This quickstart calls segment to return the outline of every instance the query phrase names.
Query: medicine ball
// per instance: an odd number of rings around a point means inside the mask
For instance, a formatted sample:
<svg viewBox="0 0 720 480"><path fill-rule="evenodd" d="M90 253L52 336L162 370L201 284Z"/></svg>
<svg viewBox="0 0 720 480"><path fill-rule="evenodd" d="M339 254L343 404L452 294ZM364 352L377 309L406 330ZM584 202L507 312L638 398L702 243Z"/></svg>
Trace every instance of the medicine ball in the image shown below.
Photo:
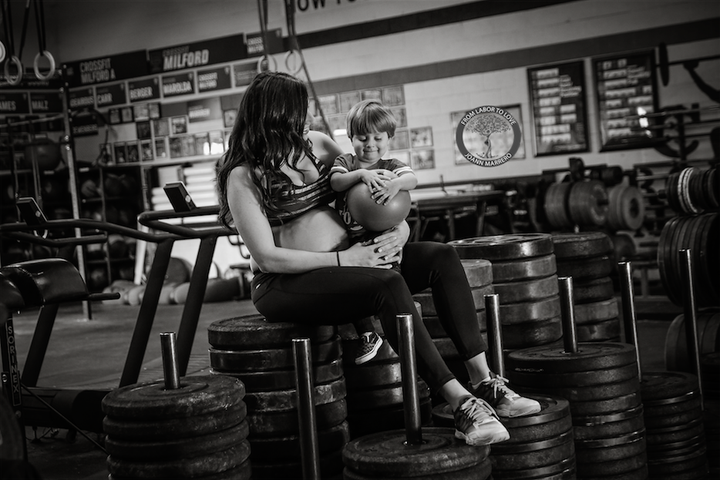
<svg viewBox="0 0 720 480"><path fill-rule="evenodd" d="M405 219L409 213L411 206L410 195L408 191L402 190L385 205L378 204L372 199L370 190L364 183L360 182L352 187L348 191L346 199L348 210L355 221L370 231L384 231L396 225Z"/></svg>

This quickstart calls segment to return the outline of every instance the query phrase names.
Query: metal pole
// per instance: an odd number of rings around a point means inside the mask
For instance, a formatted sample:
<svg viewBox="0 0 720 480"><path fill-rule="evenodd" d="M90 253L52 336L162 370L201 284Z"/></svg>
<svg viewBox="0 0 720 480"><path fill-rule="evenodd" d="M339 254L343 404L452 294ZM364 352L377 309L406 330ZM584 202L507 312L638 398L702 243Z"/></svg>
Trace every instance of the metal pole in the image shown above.
<svg viewBox="0 0 720 480"><path fill-rule="evenodd" d="M303 480L320 480L320 475L318 439L313 391L310 342L310 338L296 338L292 340L295 366L295 374L297 389L298 413Z"/></svg>
<svg viewBox="0 0 720 480"><path fill-rule="evenodd" d="M417 385L417 372L414 333L411 314L397 314L397 325L399 341L399 354L401 366L403 400L404 408L404 416L406 435L406 444L411 445L422 445L421 418L419 407L419 395Z"/></svg>
<svg viewBox="0 0 720 480"><path fill-rule="evenodd" d="M564 351L567 353L577 353L578 350L576 326L574 316L574 303L573 284L572 277L559 277L559 284L562 321Z"/></svg>
<svg viewBox="0 0 720 480"><path fill-rule="evenodd" d="M686 336L690 365L698 379L701 407L704 411L703 392L703 388L700 357L700 351L697 334L697 328L696 305L694 291L694 273L691 249L681 249L679 252L679 261L681 268L681 277L684 288L683 292L684 302L683 301Z"/></svg>
<svg viewBox="0 0 720 480"><path fill-rule="evenodd" d="M499 313L500 309L499 298L498 294L484 295L486 318L487 332L490 350L490 365L493 372L500 376L505 377L500 317Z"/></svg>
<svg viewBox="0 0 720 480"><path fill-rule="evenodd" d="M164 381L166 390L180 389L180 377L178 372L177 359L177 355L175 346L176 336L175 332L165 332L160 333L161 349L161 354L163 367Z"/></svg>
<svg viewBox="0 0 720 480"><path fill-rule="evenodd" d="M634 290L632 278L632 268L630 262L620 262L620 276L619 276L621 288L623 318L626 342L635 346L635 353L638 372L638 380L642 382L642 373L640 353L637 333L636 314L634 304Z"/></svg>

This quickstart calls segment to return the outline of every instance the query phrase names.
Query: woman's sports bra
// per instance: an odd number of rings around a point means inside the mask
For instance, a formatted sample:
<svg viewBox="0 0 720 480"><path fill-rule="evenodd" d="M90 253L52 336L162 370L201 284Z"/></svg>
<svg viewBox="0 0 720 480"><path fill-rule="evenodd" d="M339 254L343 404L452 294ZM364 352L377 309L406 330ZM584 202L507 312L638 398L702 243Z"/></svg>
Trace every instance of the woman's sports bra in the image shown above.
<svg viewBox="0 0 720 480"><path fill-rule="evenodd" d="M329 180L330 169L324 164L319 162L313 161L319 173L318 179L314 182L310 184L302 186L291 184L289 187L277 201L277 206L280 211L271 211L266 209L266 214L270 222L271 226L277 226L286 223L299 217L306 212L320 205L327 205L333 202L336 198L336 193L332 190Z"/></svg>

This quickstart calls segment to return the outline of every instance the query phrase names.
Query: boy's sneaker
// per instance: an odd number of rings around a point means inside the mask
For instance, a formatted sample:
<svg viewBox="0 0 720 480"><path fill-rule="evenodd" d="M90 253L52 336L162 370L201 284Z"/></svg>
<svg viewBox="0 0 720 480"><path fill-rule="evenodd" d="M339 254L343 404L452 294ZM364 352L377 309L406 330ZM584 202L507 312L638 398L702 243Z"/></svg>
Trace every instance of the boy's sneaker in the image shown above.
<svg viewBox="0 0 720 480"><path fill-rule="evenodd" d="M470 384L469 389L472 394L487 401L495 410L500 417L516 417L538 413L541 409L540 403L535 400L523 397L517 394L506 385L507 380L499 375L491 374L491 378L482 382L476 387Z"/></svg>
<svg viewBox="0 0 720 480"><path fill-rule="evenodd" d="M493 408L484 400L473 397L469 397L464 400L454 413L455 430L455 438L462 439L469 445L487 445L508 440L510 436L508 431L500 422Z"/></svg>
<svg viewBox="0 0 720 480"><path fill-rule="evenodd" d="M361 345L357 352L355 360L355 364L358 365L365 363L375 357L383 343L383 339L375 332L365 332L360 337Z"/></svg>

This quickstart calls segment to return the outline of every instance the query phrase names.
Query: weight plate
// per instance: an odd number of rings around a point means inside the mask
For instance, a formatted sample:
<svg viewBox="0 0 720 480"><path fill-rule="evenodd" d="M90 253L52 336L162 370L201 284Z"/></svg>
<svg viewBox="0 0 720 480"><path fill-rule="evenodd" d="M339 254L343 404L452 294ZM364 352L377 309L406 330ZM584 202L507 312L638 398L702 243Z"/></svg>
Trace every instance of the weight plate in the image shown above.
<svg viewBox="0 0 720 480"><path fill-rule="evenodd" d="M513 389L519 393L536 392L541 389L546 394L564 398L571 402L601 400L607 399L629 394L638 391L640 387L636 376L630 379L601 385L579 387L575 386L571 387L557 387L553 388L537 387L534 388L523 386L519 384L512 384Z"/></svg>
<svg viewBox="0 0 720 480"><path fill-rule="evenodd" d="M560 296L554 295L536 301L519 303L501 304L499 308L499 312L501 323L505 325L521 323L529 323L536 320L544 320L561 316Z"/></svg>
<svg viewBox="0 0 720 480"><path fill-rule="evenodd" d="M246 418L247 410L244 402L239 403L226 409L217 410L207 414L167 419L152 419L138 420L118 419L107 416L103 419L103 432L116 439L141 440L162 440L189 437L208 434L226 428L236 426Z"/></svg>
<svg viewBox="0 0 720 480"><path fill-rule="evenodd" d="M575 452L573 441L573 432L571 430L541 442L537 442L522 444L515 444L506 446L502 443L491 446L491 461L493 465L493 471L506 471L530 469L556 464L572 456Z"/></svg>
<svg viewBox="0 0 720 480"><path fill-rule="evenodd" d="M530 280L505 283L494 283L494 293L498 294L500 304L508 304L538 300L553 296L559 294L558 278L556 275L552 275L544 278Z"/></svg>
<svg viewBox="0 0 720 480"><path fill-rule="evenodd" d="M573 298L575 304L592 303L613 298L615 292L612 279L607 277L597 279L577 282L573 281Z"/></svg>
<svg viewBox="0 0 720 480"><path fill-rule="evenodd" d="M154 478L183 478L200 477L229 470L239 466L250 456L250 445L246 439L225 450L206 455L187 457L180 457L169 460L135 461L115 458L111 455L107 458L107 465L109 473L117 477Z"/></svg>
<svg viewBox="0 0 720 480"><path fill-rule="evenodd" d="M580 324L576 325L576 330L577 340L580 342L605 342L620 338L621 330L621 324L619 318L605 320L600 322Z"/></svg>
<svg viewBox="0 0 720 480"><path fill-rule="evenodd" d="M562 229L573 225L568 214L567 207L567 202L571 185L570 183L565 182L563 183L556 183L549 186L544 199L544 211L547 219L551 226Z"/></svg>
<svg viewBox="0 0 720 480"><path fill-rule="evenodd" d="M249 439L253 440L257 437L261 438L294 435L299 434L298 414L297 410L289 410L287 411L268 411L248 414L247 419L250 431ZM317 430L327 429L340 424L345 421L348 415L346 400L344 398L337 401L329 403L317 405L315 409Z"/></svg>
<svg viewBox="0 0 720 480"><path fill-rule="evenodd" d="M676 402L671 403L648 405L644 405L646 419L646 423L649 428L661 428L674 425L669 423L674 416L684 416L689 412L699 412L701 403L699 392L693 392L693 394L683 397ZM697 418L701 418L702 414L698 414Z"/></svg>
<svg viewBox="0 0 720 480"><path fill-rule="evenodd" d="M172 390L165 389L164 382L152 382L130 385L113 390L102 399L102 409L106 415L119 419L123 418L134 419L154 419L196 416L225 409L242 401L245 394L244 384L230 376L203 376L183 377L180 381L180 388Z"/></svg>
<svg viewBox="0 0 720 480"><path fill-rule="evenodd" d="M543 372L543 374L514 371L510 377L511 381L517 384L533 387L551 388L560 387L580 387L601 385L630 379L637 376L637 367L634 363L630 365L622 366L609 369L584 371L580 372L549 373Z"/></svg>
<svg viewBox="0 0 720 480"><path fill-rule="evenodd" d="M644 429L643 408L640 406L636 408L619 413L596 416L580 417L573 417L573 430L576 442L576 447L582 447L582 442L609 439L631 434Z"/></svg>
<svg viewBox="0 0 720 480"><path fill-rule="evenodd" d="M717 209L720 205L719 199L717 193L719 188L718 185L717 168L713 168L706 171L706 175L704 193L708 204L708 208Z"/></svg>
<svg viewBox="0 0 720 480"><path fill-rule="evenodd" d="M412 477L413 480L479 480L500 479L496 476L491 476L492 465L489 458L479 464L467 468L446 473L433 473L429 475L417 475ZM343 473L343 478L338 480L395 480L399 477L380 477L376 475L364 475L346 468Z"/></svg>
<svg viewBox="0 0 720 480"><path fill-rule="evenodd" d="M670 275L671 260L668 254L671 239L675 232L675 225L680 221L680 217L674 217L666 222L663 227L658 242L657 257L658 269L663 287L666 293L670 290Z"/></svg>
<svg viewBox="0 0 720 480"><path fill-rule="evenodd" d="M647 465L647 457L644 451L643 453L629 457L611 461L605 462L584 463L578 460L577 465L578 478L584 478L588 475L596 475L609 476L613 479L617 475L635 471Z"/></svg>
<svg viewBox="0 0 720 480"><path fill-rule="evenodd" d="M422 443L418 445L406 445L406 431L388 431L369 435L353 440L346 445L343 451L343 460L347 469L366 475L396 477L409 477L449 472L479 465L487 459L489 451L488 446L470 446L456 440L453 429L431 427L422 430Z"/></svg>
<svg viewBox="0 0 720 480"><path fill-rule="evenodd" d="M592 440L581 442L576 452L576 458L578 462L587 463L595 463L622 459L641 454L646 451L645 430L639 431L617 437Z"/></svg>
<svg viewBox="0 0 720 480"><path fill-rule="evenodd" d="M235 426L203 435L197 435L190 437L159 440L145 440L141 439L129 440L117 439L109 434L105 440L105 447L108 453L116 459L131 460L165 460L204 455L224 450L238 444L248 436L249 430L248 422L244 421Z"/></svg>
<svg viewBox="0 0 720 480"><path fill-rule="evenodd" d="M577 325L588 323L593 323L605 320L616 318L619 316L618 300L614 297L609 299L575 305L574 308L574 318Z"/></svg>
<svg viewBox="0 0 720 480"><path fill-rule="evenodd" d="M614 256L603 255L596 257L588 257L571 260L562 260L557 262L557 273L558 277L573 277L574 281L598 279L612 274L614 269Z"/></svg>
<svg viewBox="0 0 720 480"><path fill-rule="evenodd" d="M519 280L527 280L547 277L556 273L556 262L554 254L537 257L498 262L492 262L492 268L493 282L498 283L512 282Z"/></svg>
<svg viewBox="0 0 720 480"><path fill-rule="evenodd" d="M612 241L607 234L600 232L584 232L580 233L556 233L551 236L557 262L569 259L593 257L604 255L610 255L613 251L613 246Z"/></svg>
<svg viewBox="0 0 720 480"><path fill-rule="evenodd" d="M217 372L211 368L211 373L223 374L237 378L244 383L247 393L269 391L294 389L297 384L295 370L280 370L249 372ZM337 359L329 363L323 364L313 364L312 371L312 377L315 384L326 384L339 379L343 376L342 359Z"/></svg>
<svg viewBox="0 0 720 480"><path fill-rule="evenodd" d="M574 453L571 456L557 463L541 467L526 469L505 471L494 469L492 473L492 480L572 480L576 478L576 463Z"/></svg>
<svg viewBox="0 0 720 480"><path fill-rule="evenodd" d="M264 438L254 438L250 440L253 460L288 460L301 458L300 435L290 435L288 436L283 436ZM350 439L349 423L345 421L340 424L327 429L321 429L317 431L317 448L320 455L333 451L347 443Z"/></svg>
<svg viewBox="0 0 720 480"><path fill-rule="evenodd" d="M629 394L607 399L586 401L584 402L575 401L570 404L570 410L573 416L588 416L608 414L635 408L641 404L641 397L639 392L633 392Z"/></svg>
<svg viewBox="0 0 720 480"><path fill-rule="evenodd" d="M388 407L403 404L403 397L402 384L388 385L375 389L357 390L347 397L348 408L349 412L353 412ZM429 388L423 380L418 378L418 395L422 398L426 398L430 396Z"/></svg>
<svg viewBox="0 0 720 480"><path fill-rule="evenodd" d="M644 466L636 470L616 475L609 477L613 480L648 480L648 469L646 464ZM606 476L586 476L581 478L584 480L611 480Z"/></svg>
<svg viewBox="0 0 720 480"><path fill-rule="evenodd" d="M568 199L568 209L571 220L578 225L602 226L605 224L608 207L608 194L603 182L591 180L583 182L576 182L571 187Z"/></svg>
<svg viewBox="0 0 720 480"><path fill-rule="evenodd" d="M297 389L257 392L247 392L244 400L247 406L249 413L293 410L297 409ZM313 397L315 405L331 403L346 397L346 387L344 378L342 378L323 385L314 385Z"/></svg>
<svg viewBox="0 0 720 480"><path fill-rule="evenodd" d="M216 321L210 324L208 328L208 340L211 346L223 350L237 350L260 349L278 347L286 347L291 344L293 338L309 338L313 342L323 342L332 339L336 333L336 326L315 326L284 322L270 322L260 315L248 315Z"/></svg>
<svg viewBox="0 0 720 480"><path fill-rule="evenodd" d="M532 233L520 233L516 234L506 234L454 240L447 243L456 248L461 259L485 259L492 262L542 256L552 254L553 250L552 240L550 234Z"/></svg>
<svg viewBox="0 0 720 480"><path fill-rule="evenodd" d="M617 185L609 191L609 205L606 225L609 229L616 230L629 230L633 231L641 228L645 218L645 206L642 192L637 187L628 185Z"/></svg>
<svg viewBox="0 0 720 480"><path fill-rule="evenodd" d="M358 411L353 411L348 413L348 421L350 425L351 438L354 439L366 435L383 431L401 429L405 427L405 408L403 404L398 404L387 407ZM419 409L421 426L433 426L437 427L442 425L431 425L432 419L432 399L428 397L426 398L421 398L419 402ZM454 428L454 423L448 426Z"/></svg>
<svg viewBox="0 0 720 480"><path fill-rule="evenodd" d="M213 473L202 477L202 480L251 480L251 461L248 459L236 467L220 472ZM139 477L124 477L110 474L107 478L110 480L139 480ZM182 480L180 479L172 478L175 480ZM197 479L201 477L193 477Z"/></svg>
<svg viewBox="0 0 720 480"><path fill-rule="evenodd" d="M589 343L585 344L581 343L578 347L578 351L573 353L566 353L563 346L543 346L526 349L509 353L506 359L506 367L507 371L528 372L540 374L546 374L572 372L583 372L616 368L635 364L635 347L629 344L621 343Z"/></svg>
<svg viewBox="0 0 720 480"><path fill-rule="evenodd" d="M666 369L673 371L681 371L688 372L691 368L690 358L686 336L686 327L683 313L672 321L667 331L665 339L665 359ZM720 313L715 313L711 311L701 312L696 316L696 332L700 355L720 350Z"/></svg>
<svg viewBox="0 0 720 480"><path fill-rule="evenodd" d="M400 361L398 357L397 361L390 363L377 363L375 361L360 365L353 368L349 367L345 369L345 379L349 397L353 396L353 392L357 390L372 389L372 388L398 384L402 382L401 369Z"/></svg>
<svg viewBox="0 0 720 480"><path fill-rule="evenodd" d="M253 480L299 479L303 479L303 466L300 458L290 460L286 459L282 460L276 459L265 461L258 460L253 457L252 462L252 468ZM318 468L319 472L323 478L331 479L341 479L344 466L342 460L342 453L340 448L335 450L318 456Z"/></svg>
<svg viewBox="0 0 720 480"><path fill-rule="evenodd" d="M463 259L461 262L467 277L469 285L472 287L477 287L489 285L493 284L493 265L490 261L482 259Z"/></svg>
<svg viewBox="0 0 720 480"><path fill-rule="evenodd" d="M209 349L210 366L218 372L231 372L235 373L248 372L257 372L271 370L294 369L294 354L292 348L276 348L245 350L222 350L211 347ZM313 344L311 350L311 359L313 364L318 363L323 364L331 362L343 356L342 342L338 336L329 341Z"/></svg>
<svg viewBox="0 0 720 480"><path fill-rule="evenodd" d="M562 337L562 321L560 317L556 317L550 319L506 325L503 325L501 335L504 349L521 349L540 346L549 344L558 340Z"/></svg>
<svg viewBox="0 0 720 480"><path fill-rule="evenodd" d="M703 419L696 419L686 424L670 427L655 429L646 429L646 439L649 446L659 446L678 443L679 442L686 442L694 438L702 435L704 431Z"/></svg>
<svg viewBox="0 0 720 480"><path fill-rule="evenodd" d="M679 472L671 472L665 476L667 469L663 467L648 467L650 476L654 480L693 480L707 478L708 473L715 475L718 473L717 469L713 470L709 470L707 462L693 468L686 468L686 465L682 465L683 471Z"/></svg>
<svg viewBox="0 0 720 480"><path fill-rule="evenodd" d="M643 403L650 404L659 400L674 399L685 395L690 392L695 392L699 389L697 378L695 375L689 373L676 371L666 371L662 372L642 372L641 392Z"/></svg>

